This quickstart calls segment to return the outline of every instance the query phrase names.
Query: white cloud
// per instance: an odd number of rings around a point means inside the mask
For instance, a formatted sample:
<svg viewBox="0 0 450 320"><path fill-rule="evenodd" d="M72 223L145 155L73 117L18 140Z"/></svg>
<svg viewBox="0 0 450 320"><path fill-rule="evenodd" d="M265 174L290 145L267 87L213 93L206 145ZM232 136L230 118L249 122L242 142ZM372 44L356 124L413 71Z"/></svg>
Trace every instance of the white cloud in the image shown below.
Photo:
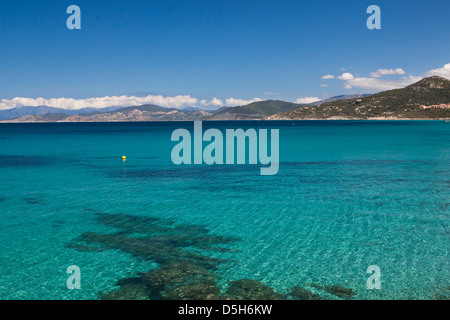
<svg viewBox="0 0 450 320"><path fill-rule="evenodd" d="M325 84L320 84L320 87L327 87L329 85Z"/></svg>
<svg viewBox="0 0 450 320"><path fill-rule="evenodd" d="M377 78L373 78L359 77L350 79L345 81L344 85L345 89L350 89L354 87L364 89L377 90L381 91L382 90L388 90L392 89L401 88L416 82L422 79L422 77L413 76L402 77L400 80L385 80Z"/></svg>
<svg viewBox="0 0 450 320"><path fill-rule="evenodd" d="M406 73L403 69L399 68L395 69L379 69L375 72L373 72L371 73L371 77L381 77L384 75L403 75Z"/></svg>
<svg viewBox="0 0 450 320"><path fill-rule="evenodd" d="M300 104L307 104L319 101L322 99L315 97L305 97L303 98L298 98L295 102L295 103Z"/></svg>
<svg viewBox="0 0 450 320"><path fill-rule="evenodd" d="M343 80L350 80L354 79L354 76L350 73L343 73L342 75L337 77L338 79Z"/></svg>
<svg viewBox="0 0 450 320"><path fill-rule="evenodd" d="M121 96L111 96L82 99L64 98L53 98L49 99L39 98L27 98L17 97L9 100L5 99L0 100L0 109L9 109L22 106L42 106L42 105L70 110L86 108L101 108L113 106L121 106L125 107L148 104L153 104L165 107L176 108L181 108L196 105L198 102L197 98L192 97L189 95L179 95L172 97L164 97L161 95L149 95L144 97L130 96L125 95Z"/></svg>
<svg viewBox="0 0 450 320"><path fill-rule="evenodd" d="M223 106L223 101L214 97L210 102L207 102L207 100L201 100L200 104L206 106L211 106L215 107L219 106L219 107Z"/></svg>
<svg viewBox="0 0 450 320"><path fill-rule="evenodd" d="M450 79L450 63L447 63L441 68L431 70L426 73L426 76L440 76L445 78Z"/></svg>
<svg viewBox="0 0 450 320"><path fill-rule="evenodd" d="M371 77L356 77L349 73L344 73L337 78L344 81L344 89L350 89L354 88L366 89L374 91L379 91L395 89L404 87L419 81L424 77L412 75L404 76L399 79L379 79L385 75L403 75L407 73L401 68L396 69L380 69L375 72L371 73ZM450 63L447 63L442 67L425 72L425 76L427 77L436 75L450 79Z"/></svg>
<svg viewBox="0 0 450 320"><path fill-rule="evenodd" d="M201 106L213 108L225 106L239 106L264 100L256 97L250 100L234 98L228 98L224 101L218 98L214 98L208 102L207 100L200 100L189 95L179 95L171 97L165 97L161 95L148 95L143 97L123 95L121 96L108 96L83 99L63 98L65 97L48 99L42 98L30 98L18 97L11 99L4 99L0 100L0 110L9 109L24 106L39 106L43 105L70 110L85 108L101 108L113 106L121 106L126 107L147 104L153 104L165 107L182 109L191 106ZM422 77L411 75L394 80L390 79L379 79L384 75L401 75L406 73L402 68L394 69L379 69L378 71L371 73L371 77L358 77L346 72L336 78L344 82L344 89L350 89L354 88L366 89L374 91L379 91L405 87L422 79ZM450 62L442 67L425 72L425 77L436 75L450 79ZM311 103L321 100L316 97L297 98L296 103ZM333 79L334 75L328 74L321 79ZM273 95L280 93L268 92L264 94ZM321 84L320 87L326 87L326 84Z"/></svg>
<svg viewBox="0 0 450 320"><path fill-rule="evenodd" d="M260 98L254 98L250 100L231 98L226 99L225 104L222 99L214 98L210 101L198 99L189 95L179 95L172 97L165 97L161 95L150 95L142 97L122 95L123 96L112 96L98 97L83 99L63 98L65 97L48 99L42 98L28 98L18 97L11 99L4 99L0 100L0 110L10 109L23 106L46 106L70 110L86 108L103 108L113 106L120 106L125 107L142 105L147 104L153 104L164 107L181 109L186 107L195 106L201 106L213 108L217 107L245 105L254 102L264 100Z"/></svg>
<svg viewBox="0 0 450 320"><path fill-rule="evenodd" d="M263 99L259 98L254 98L250 100L231 98L226 98L225 103L220 99L214 98L209 102L206 101L208 100L201 100L200 104L201 104L207 107L221 107L225 106L229 107L240 106L246 105L254 102L263 101Z"/></svg>
<svg viewBox="0 0 450 320"><path fill-rule="evenodd" d="M263 99L259 98L254 98L250 100L239 99L231 98L227 98L225 102L225 106L230 107L237 106L241 106L249 104L254 102L263 101Z"/></svg>

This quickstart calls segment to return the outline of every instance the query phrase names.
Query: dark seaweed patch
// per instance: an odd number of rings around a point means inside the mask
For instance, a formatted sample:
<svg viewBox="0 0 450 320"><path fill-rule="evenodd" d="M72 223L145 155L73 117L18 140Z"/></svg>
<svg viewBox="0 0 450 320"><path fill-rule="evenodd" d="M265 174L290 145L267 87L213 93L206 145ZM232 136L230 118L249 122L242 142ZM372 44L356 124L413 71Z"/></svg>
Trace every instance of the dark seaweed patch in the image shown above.
<svg viewBox="0 0 450 320"><path fill-rule="evenodd" d="M45 202L42 198L38 197L27 197L23 198L23 200L30 204L35 205L40 205L45 204Z"/></svg>
<svg viewBox="0 0 450 320"><path fill-rule="evenodd" d="M288 299L288 296L276 292L273 288L266 285L258 281L249 279L243 279L239 280L230 282L230 287L227 289L226 294L231 297L243 300L284 300Z"/></svg>
<svg viewBox="0 0 450 320"><path fill-rule="evenodd" d="M119 291L113 291L106 293L100 293L101 300L149 300L152 295L151 293L145 285L138 283L136 284L127 284L121 285Z"/></svg>
<svg viewBox="0 0 450 320"><path fill-rule="evenodd" d="M99 247L82 244L76 243L70 243L65 246L67 248L75 249L80 252L101 252L106 250L108 250L100 247Z"/></svg>
<svg viewBox="0 0 450 320"><path fill-rule="evenodd" d="M153 292L155 296L159 295L162 299L175 300L173 299L199 300L218 299L221 290L217 287L216 274L203 265L191 262L176 262L164 265L161 268L150 271L142 276L142 282Z"/></svg>
<svg viewBox="0 0 450 320"><path fill-rule="evenodd" d="M444 287L446 288L441 288L438 292L434 293L431 297L432 300L450 300L450 287Z"/></svg>
<svg viewBox="0 0 450 320"><path fill-rule="evenodd" d="M322 286L317 284L311 283L313 284L309 284L309 286L325 291L338 297L348 299L355 295L357 294L352 290L353 289L343 287L338 285L328 286Z"/></svg>
<svg viewBox="0 0 450 320"><path fill-rule="evenodd" d="M298 300L321 300L323 299L320 295L313 293L310 291L302 287L301 287L296 286L291 288L290 293L291 296Z"/></svg>
<svg viewBox="0 0 450 320"><path fill-rule="evenodd" d="M0 155L0 167L4 167L27 166L39 166L48 165L48 164L53 162L54 160L53 159L49 157L33 156L29 156L7 155Z"/></svg>
<svg viewBox="0 0 450 320"><path fill-rule="evenodd" d="M115 234L102 234L91 232L86 232L75 239L66 246L81 251L93 252L111 249L124 251L144 261L155 262L159 265L158 269L148 271L139 277L121 280L118 284L120 288L117 292L100 293L100 299L215 299L219 297L220 290L217 286L215 270L219 264L227 262L224 260L193 252L189 248L216 250L227 250L220 245L230 244L240 239L219 236L210 234L206 227L198 225L188 225L176 224L173 220L128 215L100 213L96 215L96 222L119 229ZM135 237L138 233L142 237Z"/></svg>
<svg viewBox="0 0 450 320"><path fill-rule="evenodd" d="M83 252L97 252L111 249L126 252L139 259L152 263L152 269L134 277L122 279L117 282L118 290L99 294L100 299L125 300L157 299L172 300L207 300L232 299L255 300L284 300L289 299L316 300L322 297L301 287L293 287L288 294L279 293L271 287L259 281L251 279L242 279L228 282L228 287L223 291L219 286L219 277L216 267L229 261L224 260L201 253L204 249L211 251L220 251L231 250L227 247L240 239L211 234L205 226L199 225L179 224L172 220L152 217L145 217L132 215L96 213L95 220L99 223L115 228L117 232L109 234L103 234L91 232L83 233L65 246ZM324 287L314 285L321 289L332 293L340 297L354 295L352 290L336 286ZM155 270L154 263L158 265ZM193 248L198 249L194 253Z"/></svg>

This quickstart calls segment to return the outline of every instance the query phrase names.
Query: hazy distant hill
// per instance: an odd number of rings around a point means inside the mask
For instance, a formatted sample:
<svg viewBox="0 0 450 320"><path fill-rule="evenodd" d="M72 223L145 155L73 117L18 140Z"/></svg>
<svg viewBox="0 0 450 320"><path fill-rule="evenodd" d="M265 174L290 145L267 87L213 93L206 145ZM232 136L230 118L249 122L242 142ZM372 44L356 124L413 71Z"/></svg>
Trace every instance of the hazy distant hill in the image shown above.
<svg viewBox="0 0 450 320"><path fill-rule="evenodd" d="M97 111L75 115L71 115L48 113L44 115L29 115L11 120L7 122L95 122L142 121L186 121L202 119L211 115L211 113L205 111L194 109L182 110L171 108L167 108L154 105L143 105L141 106L127 107L108 112L101 112Z"/></svg>
<svg viewBox="0 0 450 320"><path fill-rule="evenodd" d="M266 100L252 103L244 106L228 107L222 108L218 111L213 114L208 120L254 120L263 119L274 114L293 110L297 108L302 105L289 102L282 101L276 100Z"/></svg>
<svg viewBox="0 0 450 320"><path fill-rule="evenodd" d="M450 109L438 108L420 109L420 105L427 105L450 104L450 81L444 78L434 76L422 80L405 88L386 91L368 96L364 95L338 96L321 101L316 104L298 104L276 100L261 101L242 106L230 107L223 107L214 111L207 111L192 107L181 109L169 108L153 105L148 105L128 107L114 107L102 109L95 108L76 110L66 110L42 106L38 107L25 107L0 111L0 118L16 116L16 119L0 120L4 122L100 122L123 121L181 121L204 120L232 120L295 119L446 119L450 118Z"/></svg>
<svg viewBox="0 0 450 320"><path fill-rule="evenodd" d="M11 119L17 118L29 115L44 115L49 113L56 114L75 115L92 112L106 112L115 110L121 108L120 106L111 107L103 108L86 108L74 110L68 110L60 108L51 107L45 106L24 106L11 109L4 110L0 110L0 120Z"/></svg>
<svg viewBox="0 0 450 320"><path fill-rule="evenodd" d="M432 76L434 77L424 78L418 82L401 89L397 89L381 92L370 96L357 99L349 99L323 103L315 106L311 106L300 108L290 112L278 114L270 117L270 119L443 119L450 118L450 109L442 109L436 108L421 110L420 106L425 105L450 104L450 81L442 77Z"/></svg>

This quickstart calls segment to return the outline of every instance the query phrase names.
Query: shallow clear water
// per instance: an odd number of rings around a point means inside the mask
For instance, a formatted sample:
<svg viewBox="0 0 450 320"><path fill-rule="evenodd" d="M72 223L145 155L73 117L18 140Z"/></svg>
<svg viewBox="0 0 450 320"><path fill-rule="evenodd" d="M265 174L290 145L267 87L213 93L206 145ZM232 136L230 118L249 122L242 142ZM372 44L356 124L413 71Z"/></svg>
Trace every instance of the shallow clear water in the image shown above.
<svg viewBox="0 0 450 320"><path fill-rule="evenodd" d="M195 165L175 166L169 156L175 143L170 141L172 131L177 128L193 129L192 122L152 123L40 124L0 124L0 299L98 299L101 292L118 289L117 281L157 268L159 260L143 258L116 244L105 250L78 250L74 244L84 233L109 234L117 233L117 225L99 222L99 215L117 214L159 218L171 226L204 226L208 234L239 239L231 243L221 243L228 251L215 251L199 246L183 246L184 250L226 260L215 268L220 288L227 288L229 281L247 278L260 281L281 293L289 292L289 288L314 283L320 286L338 285L354 290L356 299L431 299L448 295L450 274L448 254L450 201L450 125L440 121L318 121L256 122L203 122L204 128L280 128L280 169L276 176L260 176L260 165ZM367 269L372 264L381 268L382 290L366 289ZM68 265L81 267L81 290L67 290ZM194 237L196 231L179 232ZM326 298L337 298L320 292ZM122 162L122 154L127 156L126 162Z"/></svg>

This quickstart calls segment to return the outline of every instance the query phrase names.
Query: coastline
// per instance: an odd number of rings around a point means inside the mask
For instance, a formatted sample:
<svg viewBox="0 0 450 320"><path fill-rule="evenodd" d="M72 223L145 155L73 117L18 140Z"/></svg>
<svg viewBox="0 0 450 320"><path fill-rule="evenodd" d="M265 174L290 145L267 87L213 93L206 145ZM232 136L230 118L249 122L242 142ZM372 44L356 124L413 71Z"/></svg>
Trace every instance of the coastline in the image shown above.
<svg viewBox="0 0 450 320"><path fill-rule="evenodd" d="M436 118L432 119L422 118L391 118L393 117L386 118L380 117L364 119L358 118L349 118L333 117L331 118L316 118L294 119L283 118L279 119L270 118L264 119L245 119L235 120L237 119L229 120L203 119L195 120L159 120L121 121L18 121L4 120L0 121L0 124L4 123L7 124L26 124L37 123L41 124L46 123L90 123L134 123L157 122L185 122L200 121L207 122L230 121L236 122L245 121L342 121L409 121L446 121L450 119L446 118Z"/></svg>
<svg viewBox="0 0 450 320"><path fill-rule="evenodd" d="M309 120L313 121L322 120L330 120L328 121L337 120L348 120L369 121L397 121L401 120L412 121L420 121L425 120L430 121L428 120L437 121L441 121L450 120L447 118L432 118L434 119L426 118L397 118L391 117L387 118L383 117L376 117L364 119L360 118L346 118L336 117L333 117L329 118L316 118L294 119L285 118L279 119L266 119L264 120L291 121L298 121Z"/></svg>

